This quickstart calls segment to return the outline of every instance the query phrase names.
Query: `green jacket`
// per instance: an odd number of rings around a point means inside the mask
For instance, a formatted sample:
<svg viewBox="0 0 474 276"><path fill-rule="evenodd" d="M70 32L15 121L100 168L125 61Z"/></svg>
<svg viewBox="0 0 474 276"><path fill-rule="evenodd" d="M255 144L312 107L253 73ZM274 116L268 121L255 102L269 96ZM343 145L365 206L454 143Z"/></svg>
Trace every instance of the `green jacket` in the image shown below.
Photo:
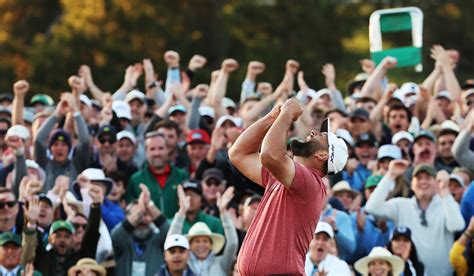
<svg viewBox="0 0 474 276"><path fill-rule="evenodd" d="M188 221L190 220L185 219L183 224L182 233L183 235L188 234L189 230L195 223L200 222L204 222L210 229L213 233L218 233L224 235L224 230L220 219L216 217L207 214L202 211L200 211L197 216L195 220L192 222Z"/></svg>
<svg viewBox="0 0 474 276"><path fill-rule="evenodd" d="M25 271L25 267L22 265L20 265L20 269L19 269L16 274L17 276L21 276L24 274L21 274ZM41 275L43 274L38 271L34 270L33 275L34 276L43 276ZM3 276L3 274L0 270L0 276Z"/></svg>
<svg viewBox="0 0 474 276"><path fill-rule="evenodd" d="M179 207L177 193L177 186L189 178L188 172L184 170L171 165L171 169L170 174L167 179L163 190L149 170L148 162L144 164L143 169L133 174L129 181L126 193L125 198L128 203L138 198L141 192L139 185L142 183L146 185L150 191L152 201L168 219L173 218Z"/></svg>

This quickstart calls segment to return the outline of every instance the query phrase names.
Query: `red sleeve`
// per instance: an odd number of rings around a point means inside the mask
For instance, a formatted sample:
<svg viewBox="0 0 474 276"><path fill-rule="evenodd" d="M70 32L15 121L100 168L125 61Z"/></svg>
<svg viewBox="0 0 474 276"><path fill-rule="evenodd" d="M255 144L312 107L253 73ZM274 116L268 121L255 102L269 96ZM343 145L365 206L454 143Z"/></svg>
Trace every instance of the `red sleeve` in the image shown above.
<svg viewBox="0 0 474 276"><path fill-rule="evenodd" d="M270 171L263 166L262 167L261 171L262 181L262 185L265 188L269 185L267 184L274 181L272 179L274 178Z"/></svg>
<svg viewBox="0 0 474 276"><path fill-rule="evenodd" d="M305 202L309 200L313 200L316 198L321 200L325 197L326 193L323 181L321 176L316 172L302 165L297 162L294 162L295 166L295 175L291 186L289 189L290 193L298 198L302 201Z"/></svg>

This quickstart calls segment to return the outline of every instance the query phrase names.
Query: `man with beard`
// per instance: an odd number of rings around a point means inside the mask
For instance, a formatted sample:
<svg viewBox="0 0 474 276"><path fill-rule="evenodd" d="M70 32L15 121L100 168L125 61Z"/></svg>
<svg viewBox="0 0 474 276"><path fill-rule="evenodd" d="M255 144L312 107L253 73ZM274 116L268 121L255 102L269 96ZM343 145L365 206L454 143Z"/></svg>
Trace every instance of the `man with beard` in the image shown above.
<svg viewBox="0 0 474 276"><path fill-rule="evenodd" d="M145 184L150 191L151 195L151 199L160 209L167 218L172 218L178 210L178 199L176 191L178 185L189 178L186 171L176 167L169 162L168 148L165 137L161 134L157 132L151 132L146 135L145 146L147 161L142 170L140 170L131 177L127 187L126 196L126 201L129 203L138 198L140 193L140 183Z"/></svg>
<svg viewBox="0 0 474 276"><path fill-rule="evenodd" d="M350 269L347 263L330 253L331 246L331 242L334 238L334 231L329 223L321 221L318 224L312 240L311 241L308 254L306 255L305 268L306 275L314 276L316 272L320 272L327 276L336 275L351 275Z"/></svg>
<svg viewBox="0 0 474 276"><path fill-rule="evenodd" d="M291 148L294 158L288 157L286 149L288 131L293 123L304 111L303 107L294 99L289 99L282 105L275 106L272 111L245 130L239 137L229 151L229 156L234 165L245 175L265 188L265 194L258 208L257 213L244 240L237 263L241 275L292 274L304 274L304 263L306 252L321 212L326 193L322 178L327 174L334 174L342 170L347 160L348 154L345 142L334 134L330 132L329 121L325 119L320 132L313 130L307 137L305 141L299 140L292 141Z"/></svg>
<svg viewBox="0 0 474 276"><path fill-rule="evenodd" d="M151 275L159 270L160 266L164 263L163 256L163 249L166 236L170 226L161 210L156 207L150 196L150 192L145 184L140 184L141 193L138 199L131 202L126 209L126 219L115 228L112 232L112 238L114 249L116 265L116 275Z"/></svg>
<svg viewBox="0 0 474 276"><path fill-rule="evenodd" d="M81 258L95 258L97 245L100 236L99 232L99 228L101 217L101 206L104 198L103 191L98 186L92 186L88 192L92 200L88 224L82 242L79 252L74 250L74 236L75 231L74 227L70 222L61 220L55 221L51 226L48 237L50 248L46 249L41 238L37 241L35 262L34 267L39 271L45 275L66 275L69 268L75 265ZM39 211L35 213L29 210L25 215L28 222L28 230L35 229L34 226L38 223Z"/></svg>

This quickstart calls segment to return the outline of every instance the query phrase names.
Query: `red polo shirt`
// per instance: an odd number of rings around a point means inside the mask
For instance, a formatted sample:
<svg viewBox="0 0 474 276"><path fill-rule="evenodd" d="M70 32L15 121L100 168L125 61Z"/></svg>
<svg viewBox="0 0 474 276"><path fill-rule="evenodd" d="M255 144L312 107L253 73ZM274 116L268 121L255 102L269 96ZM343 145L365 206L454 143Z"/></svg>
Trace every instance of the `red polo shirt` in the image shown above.
<svg viewBox="0 0 474 276"><path fill-rule="evenodd" d="M171 170L171 168L169 164L166 164L165 169L164 167L164 172L160 173L156 172L156 171L153 167L149 166L149 169L151 173L155 178L157 182L160 186L163 189L165 186L167 179L170 174Z"/></svg>

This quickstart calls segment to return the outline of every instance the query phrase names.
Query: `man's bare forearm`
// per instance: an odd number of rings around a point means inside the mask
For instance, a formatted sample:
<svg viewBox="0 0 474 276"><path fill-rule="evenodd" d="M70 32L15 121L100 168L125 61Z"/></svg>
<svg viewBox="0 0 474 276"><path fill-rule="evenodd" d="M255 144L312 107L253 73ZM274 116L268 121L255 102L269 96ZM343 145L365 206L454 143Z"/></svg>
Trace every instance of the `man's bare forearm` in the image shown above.
<svg viewBox="0 0 474 276"><path fill-rule="evenodd" d="M270 128L274 121L274 118L270 117L270 113L264 117L260 119L253 124L242 133L238 138L229 151L230 155L238 153L239 154L249 154L258 152L261 144L266 134Z"/></svg>
<svg viewBox="0 0 474 276"><path fill-rule="evenodd" d="M273 159L278 160L286 155L287 134L292 124L293 120L288 114L283 113L278 116L275 122L270 128L265 136L263 140L261 153L269 156Z"/></svg>

